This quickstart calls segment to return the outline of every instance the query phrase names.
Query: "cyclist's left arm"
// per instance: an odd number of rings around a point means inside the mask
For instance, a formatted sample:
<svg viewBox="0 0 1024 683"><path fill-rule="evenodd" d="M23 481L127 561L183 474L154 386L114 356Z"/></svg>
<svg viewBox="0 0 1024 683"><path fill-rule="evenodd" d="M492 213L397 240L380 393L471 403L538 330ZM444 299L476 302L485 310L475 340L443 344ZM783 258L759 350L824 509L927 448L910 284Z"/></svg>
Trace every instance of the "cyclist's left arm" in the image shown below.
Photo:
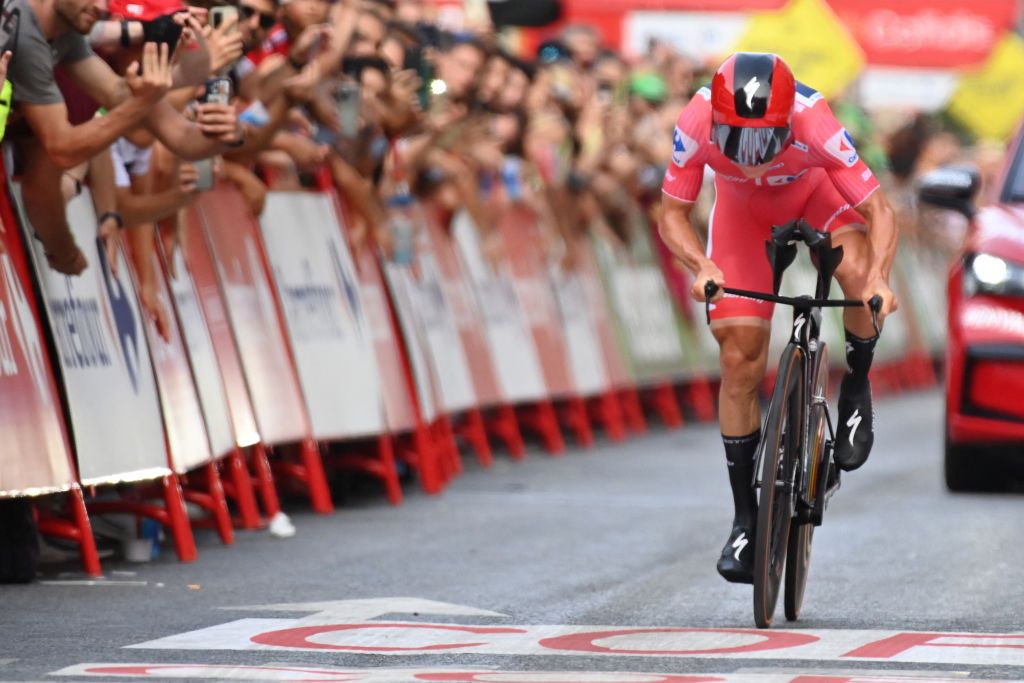
<svg viewBox="0 0 1024 683"><path fill-rule="evenodd" d="M867 274L865 290L862 297L866 301L876 295L882 296L881 318L896 310L898 303L888 284L889 277L897 247L897 228L894 211L874 175L857 153L851 136L835 118L825 100L815 100L803 119L812 160L825 169L837 190L864 217L867 224L868 261L865 265Z"/></svg>

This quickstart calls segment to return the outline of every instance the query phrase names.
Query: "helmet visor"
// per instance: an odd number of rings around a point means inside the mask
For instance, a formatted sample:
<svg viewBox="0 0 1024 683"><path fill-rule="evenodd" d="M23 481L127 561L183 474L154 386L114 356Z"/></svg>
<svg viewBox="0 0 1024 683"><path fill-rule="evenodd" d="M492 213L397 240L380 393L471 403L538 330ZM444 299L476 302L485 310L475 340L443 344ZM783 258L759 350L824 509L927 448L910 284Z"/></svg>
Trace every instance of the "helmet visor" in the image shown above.
<svg viewBox="0 0 1024 683"><path fill-rule="evenodd" d="M790 138L790 129L786 127L742 127L725 124L713 125L714 140L722 154L734 162L742 166L757 166L770 162L784 150Z"/></svg>

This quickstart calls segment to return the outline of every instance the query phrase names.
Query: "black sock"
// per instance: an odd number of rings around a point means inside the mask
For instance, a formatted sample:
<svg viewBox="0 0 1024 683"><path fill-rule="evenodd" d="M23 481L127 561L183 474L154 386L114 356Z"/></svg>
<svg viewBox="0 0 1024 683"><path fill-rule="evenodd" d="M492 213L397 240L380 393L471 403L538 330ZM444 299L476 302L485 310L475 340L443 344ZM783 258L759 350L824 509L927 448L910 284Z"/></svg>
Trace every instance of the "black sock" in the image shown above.
<svg viewBox="0 0 1024 683"><path fill-rule="evenodd" d="M877 334L869 339L864 339L852 334L849 330L845 330L846 344L847 374L843 383L848 389L856 391L865 388L868 382L868 375L872 363L874 351L878 338Z"/></svg>
<svg viewBox="0 0 1024 683"><path fill-rule="evenodd" d="M749 435L737 437L722 436L729 470L729 478L734 500L735 512L734 526L741 525L750 527L756 525L757 505L756 495L752 484L755 456L760 437L760 430Z"/></svg>

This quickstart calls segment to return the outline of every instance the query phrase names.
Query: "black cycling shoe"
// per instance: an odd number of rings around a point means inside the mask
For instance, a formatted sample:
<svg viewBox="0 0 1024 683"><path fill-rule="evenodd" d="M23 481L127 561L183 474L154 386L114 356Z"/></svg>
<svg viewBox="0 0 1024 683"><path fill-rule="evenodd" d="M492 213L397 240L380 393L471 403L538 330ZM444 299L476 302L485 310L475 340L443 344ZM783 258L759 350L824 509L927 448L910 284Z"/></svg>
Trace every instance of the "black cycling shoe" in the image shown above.
<svg viewBox="0 0 1024 683"><path fill-rule="evenodd" d="M850 374L843 379L838 402L838 424L833 457L837 465L844 471L852 471L862 466L868 458L872 447L874 435L874 416L869 382L865 382L863 387L856 390L850 388Z"/></svg>
<svg viewBox="0 0 1024 683"><path fill-rule="evenodd" d="M717 564L717 569L721 576L730 582L753 584L754 552L755 539L754 527L733 526L729 539L723 548L721 556Z"/></svg>

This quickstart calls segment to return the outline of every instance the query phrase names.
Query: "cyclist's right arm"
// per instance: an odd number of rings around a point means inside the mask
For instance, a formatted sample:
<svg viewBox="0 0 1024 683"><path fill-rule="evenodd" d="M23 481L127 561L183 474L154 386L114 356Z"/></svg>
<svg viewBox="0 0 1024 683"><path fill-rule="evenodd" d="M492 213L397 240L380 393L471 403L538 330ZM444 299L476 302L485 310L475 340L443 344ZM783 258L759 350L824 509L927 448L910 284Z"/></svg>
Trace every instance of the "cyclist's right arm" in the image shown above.
<svg viewBox="0 0 1024 683"><path fill-rule="evenodd" d="M681 113L674 132L674 150L663 182L662 217L659 229L662 239L673 254L697 279L690 291L696 300L704 301L704 284L711 279L720 285L725 283L723 274L705 253L702 243L690 220L693 205L701 188L708 149L705 141L709 139L711 119L710 94L707 88L701 88ZM719 292L715 300L722 296Z"/></svg>

